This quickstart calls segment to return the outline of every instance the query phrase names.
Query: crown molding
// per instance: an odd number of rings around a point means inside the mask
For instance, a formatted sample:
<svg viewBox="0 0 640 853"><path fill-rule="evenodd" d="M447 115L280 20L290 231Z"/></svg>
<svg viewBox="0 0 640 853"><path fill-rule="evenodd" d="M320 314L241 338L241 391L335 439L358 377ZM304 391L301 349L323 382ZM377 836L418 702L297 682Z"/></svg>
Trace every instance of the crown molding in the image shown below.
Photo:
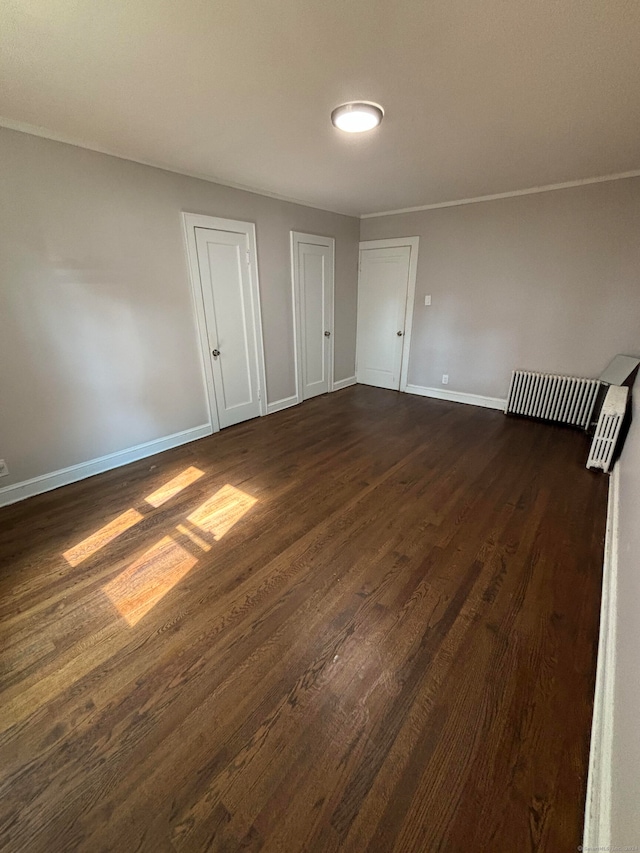
<svg viewBox="0 0 640 853"><path fill-rule="evenodd" d="M493 194L410 207L360 215L360 219L365 219L438 209L478 203L547 192L624 179L640 177L640 169L625 172L558 183Z"/></svg>
<svg viewBox="0 0 640 853"><path fill-rule="evenodd" d="M258 195L280 201L351 218L366 219L439 209L559 190L599 183L631 178L640 177L640 169L619 173L539 186L493 194L364 214L351 213L322 206L267 190L229 181L215 176L176 168L162 162L146 160L126 155L122 153L42 127L0 116L0 127L70 145L141 165L205 181L229 188Z"/></svg>
<svg viewBox="0 0 640 853"><path fill-rule="evenodd" d="M126 155L104 147L38 126L0 116L0 127L34 136L51 140L149 167L205 181L229 188L273 199L355 219L359 218L358 213L350 213L325 207L295 198L282 195L272 191L253 187L233 182L215 176L175 168L165 163L146 160Z"/></svg>

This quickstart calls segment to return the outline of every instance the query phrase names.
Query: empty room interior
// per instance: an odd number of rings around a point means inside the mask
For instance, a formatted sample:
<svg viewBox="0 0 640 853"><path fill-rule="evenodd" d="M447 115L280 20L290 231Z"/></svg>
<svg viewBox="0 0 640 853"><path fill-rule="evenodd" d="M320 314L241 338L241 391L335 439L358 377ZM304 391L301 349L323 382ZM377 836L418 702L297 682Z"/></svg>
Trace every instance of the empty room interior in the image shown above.
<svg viewBox="0 0 640 853"><path fill-rule="evenodd" d="M73 0L6 0L0 14L0 848L7 853L260 851L264 853L501 853L640 850L640 162L640 4L624 0L395 0L205 0Z"/></svg>

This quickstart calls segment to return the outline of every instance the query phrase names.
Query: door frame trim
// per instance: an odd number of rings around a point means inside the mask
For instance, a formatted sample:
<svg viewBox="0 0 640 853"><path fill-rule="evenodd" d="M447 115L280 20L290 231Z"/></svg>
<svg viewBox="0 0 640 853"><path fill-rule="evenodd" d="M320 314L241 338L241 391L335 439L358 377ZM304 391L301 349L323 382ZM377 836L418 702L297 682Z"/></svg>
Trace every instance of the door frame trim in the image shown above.
<svg viewBox="0 0 640 853"><path fill-rule="evenodd" d="M224 231L246 235L248 242L248 262L254 327L253 331L257 357L258 390L260 415L267 415L266 386L266 376L256 242L256 228L254 223L191 213L182 210L182 215L192 300L192 305L200 355L203 386L208 407L211 432L218 432L220 428L217 410L213 372L209 355L209 347L206 329L206 320L195 233L196 228Z"/></svg>
<svg viewBox="0 0 640 853"><path fill-rule="evenodd" d="M364 249L410 247L410 258L405 309L404 328L400 381L400 392L406 392L408 383L408 368L409 364L415 297L419 243L419 236L403 237L375 240L359 241L358 273L358 293L360 288L361 260L361 254Z"/></svg>
<svg viewBox="0 0 640 853"><path fill-rule="evenodd" d="M330 329L331 334L329 352L328 379L328 393L334 392L335 332L335 238L290 230L290 247L292 294L292 310L295 364L296 403L303 403L302 370L301 330L301 317L300 313L301 305L299 280L297 273L297 247L301 243L323 246L331 250L332 277Z"/></svg>

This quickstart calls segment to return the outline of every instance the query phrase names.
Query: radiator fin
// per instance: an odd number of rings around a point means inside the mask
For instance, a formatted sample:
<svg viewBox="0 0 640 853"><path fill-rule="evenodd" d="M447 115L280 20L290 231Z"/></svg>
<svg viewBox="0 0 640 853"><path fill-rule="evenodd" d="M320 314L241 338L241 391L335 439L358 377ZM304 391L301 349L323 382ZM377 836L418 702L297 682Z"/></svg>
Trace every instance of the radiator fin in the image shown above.
<svg viewBox="0 0 640 853"><path fill-rule="evenodd" d="M608 390L601 410L587 463L587 468L599 468L606 472L610 470L617 443L626 410L629 390L626 386L610 386Z"/></svg>
<svg viewBox="0 0 640 853"><path fill-rule="evenodd" d="M587 429L590 423L600 384L599 380L564 376L517 370L513 372L505 413L521 415L578 426Z"/></svg>

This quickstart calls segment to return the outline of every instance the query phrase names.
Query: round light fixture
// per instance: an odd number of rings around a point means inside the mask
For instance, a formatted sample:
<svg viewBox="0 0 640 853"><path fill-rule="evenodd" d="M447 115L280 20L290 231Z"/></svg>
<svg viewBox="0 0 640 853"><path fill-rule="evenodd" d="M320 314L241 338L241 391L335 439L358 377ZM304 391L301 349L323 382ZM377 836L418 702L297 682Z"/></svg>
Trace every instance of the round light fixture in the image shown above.
<svg viewBox="0 0 640 853"><path fill-rule="evenodd" d="M372 102L355 101L343 104L335 108L331 114L331 120L334 126L345 132L358 133L370 130L380 125L384 114L383 108L379 105Z"/></svg>

